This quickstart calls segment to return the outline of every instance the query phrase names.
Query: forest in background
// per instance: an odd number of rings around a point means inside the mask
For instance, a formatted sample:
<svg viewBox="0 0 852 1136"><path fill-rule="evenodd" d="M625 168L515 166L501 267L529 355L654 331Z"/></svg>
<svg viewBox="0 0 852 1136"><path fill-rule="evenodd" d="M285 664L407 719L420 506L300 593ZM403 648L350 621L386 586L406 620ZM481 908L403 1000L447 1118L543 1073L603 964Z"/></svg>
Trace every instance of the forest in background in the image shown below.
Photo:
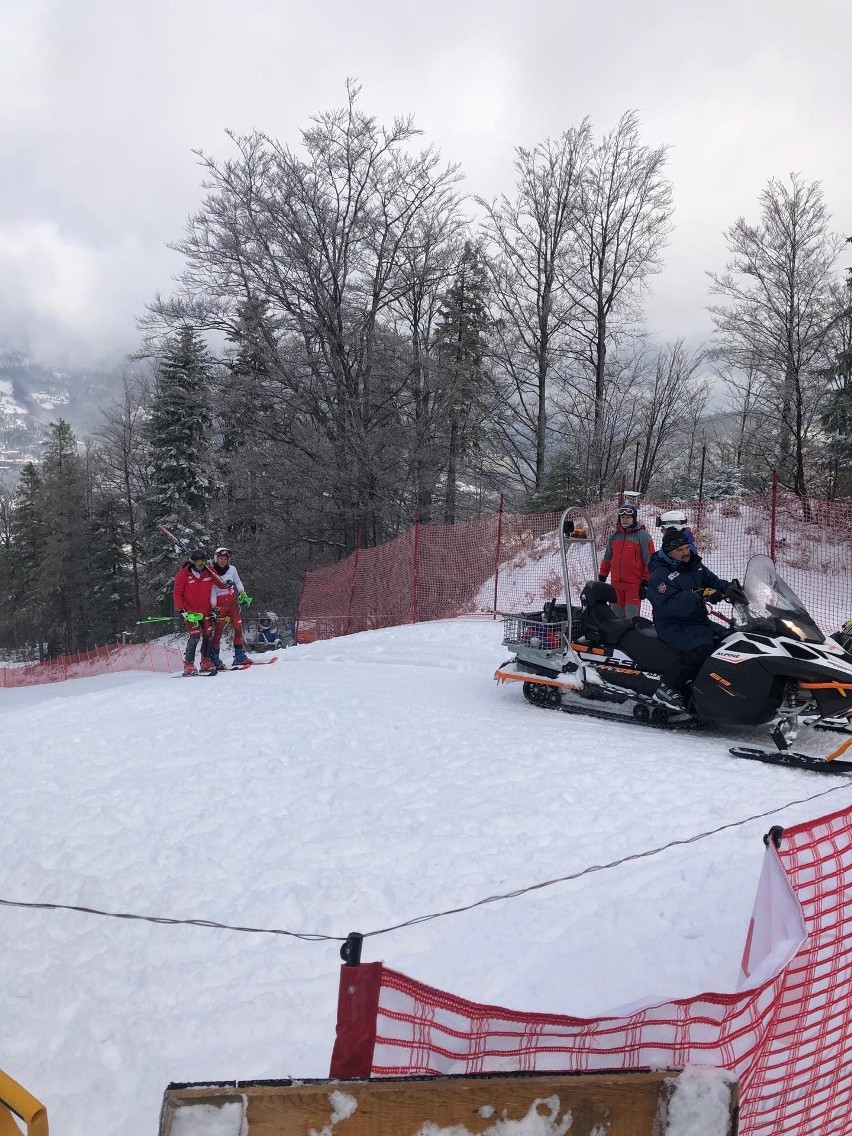
<svg viewBox="0 0 852 1136"><path fill-rule="evenodd" d="M661 498L715 497L764 490L772 478L799 496L852 499L852 281L819 184L796 173L771 181L724 234L729 257L723 272L707 273L715 340L704 348L655 340L645 325L642 299L661 267L675 211L665 145L646 145L637 113L628 110L610 132L597 136L588 120L515 155L515 189L493 201L461 194L459 171L421 141L410 117L383 126L362 110L358 86L348 84L346 105L313 118L295 148L259 132L231 137L232 154L224 161L199 153L205 196L175 245L184 265L171 294L155 296L143 318L138 362L92 435L78 440L64 419L51 424L40 461L25 465L16 488L0 495L1 645L39 658L111 641L141 617L168 612L176 556L156 525L164 524L189 544L228 545L250 591L280 611L294 611L303 572L396 536L414 521L451 524L496 509L501 495L512 510L541 511L602 499L622 484Z"/></svg>

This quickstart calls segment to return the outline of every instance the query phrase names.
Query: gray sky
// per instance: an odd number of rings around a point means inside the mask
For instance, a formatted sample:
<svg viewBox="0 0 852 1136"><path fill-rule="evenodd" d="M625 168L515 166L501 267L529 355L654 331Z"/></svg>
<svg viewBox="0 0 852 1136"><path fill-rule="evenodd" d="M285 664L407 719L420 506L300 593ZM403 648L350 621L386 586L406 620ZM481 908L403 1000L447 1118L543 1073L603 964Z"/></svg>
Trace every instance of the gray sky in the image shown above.
<svg viewBox="0 0 852 1136"><path fill-rule="evenodd" d="M260 129L295 146L311 114L344 103L347 75L361 81L363 108L383 121L408 112L447 159L462 164L467 192L488 196L513 189L513 146L530 146L590 116L598 137L629 107L639 110L646 144L669 143L677 228L647 310L652 331L666 338L709 336L705 269L720 269L726 259L722 231L741 215L757 219L757 195L769 178L798 170L809 180L821 180L838 232L852 234L852 138L849 103L852 3L848 0L649 0L641 5L625 0L437 0L417 6L386 0L233 0L0 0L0 345L26 344L40 362L82 365L118 359L139 345L135 321L156 289L167 292L180 261L164 244L181 236L185 217L201 202L200 173L191 150L198 147L220 158L230 151L224 131Z"/></svg>

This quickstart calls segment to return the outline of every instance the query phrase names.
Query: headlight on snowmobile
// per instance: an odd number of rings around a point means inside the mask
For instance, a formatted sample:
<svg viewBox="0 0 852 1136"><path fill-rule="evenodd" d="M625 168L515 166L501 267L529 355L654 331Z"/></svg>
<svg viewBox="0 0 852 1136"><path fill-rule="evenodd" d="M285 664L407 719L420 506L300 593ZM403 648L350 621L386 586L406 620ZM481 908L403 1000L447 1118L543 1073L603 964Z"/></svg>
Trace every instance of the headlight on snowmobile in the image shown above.
<svg viewBox="0 0 852 1136"><path fill-rule="evenodd" d="M800 627L791 620L784 618L780 619L781 624L795 635L800 641L807 641L807 635Z"/></svg>

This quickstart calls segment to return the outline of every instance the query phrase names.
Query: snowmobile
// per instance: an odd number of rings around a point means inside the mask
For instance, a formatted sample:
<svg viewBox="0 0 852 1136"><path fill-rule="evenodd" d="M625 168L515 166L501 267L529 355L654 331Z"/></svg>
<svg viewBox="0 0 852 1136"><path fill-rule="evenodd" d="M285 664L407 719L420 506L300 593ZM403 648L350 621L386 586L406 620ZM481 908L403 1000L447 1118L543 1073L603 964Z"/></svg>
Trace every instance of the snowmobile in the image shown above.
<svg viewBox="0 0 852 1136"><path fill-rule="evenodd" d="M597 580L596 544L590 518L573 508L564 512L558 532L565 600L549 599L540 611L503 616L504 642L514 655L495 672L497 682L520 681L525 698L535 706L665 727L719 726L725 729L767 725L774 749L736 745L729 750L734 756L823 772L852 774L852 762L840 756L852 747L852 652L852 642L825 636L767 555L752 556L731 619L720 617L720 645L704 663L692 685L684 712L672 711L652 698L673 650L658 638L652 622L641 617L619 618L611 611L617 595L611 585ZM803 751L790 749L795 739L807 742ZM579 592L579 604L572 603L572 587Z"/></svg>

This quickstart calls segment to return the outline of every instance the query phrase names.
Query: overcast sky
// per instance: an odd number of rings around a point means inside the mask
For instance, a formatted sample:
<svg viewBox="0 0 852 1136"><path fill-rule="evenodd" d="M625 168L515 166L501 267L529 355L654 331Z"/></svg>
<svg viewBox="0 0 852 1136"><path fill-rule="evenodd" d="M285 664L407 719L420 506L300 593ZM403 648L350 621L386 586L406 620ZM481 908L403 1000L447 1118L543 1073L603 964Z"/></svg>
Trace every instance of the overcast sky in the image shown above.
<svg viewBox="0 0 852 1136"><path fill-rule="evenodd" d="M385 0L136 0L0 0L0 344L25 346L44 363L79 365L120 358L139 344L135 321L156 289L167 292L180 260L164 246L182 235L185 218L201 202L200 177L193 148L221 157L230 152L225 128L244 133L257 128L294 145L312 113L343 104L347 75L362 82L362 107L383 121L408 112L447 159L462 164L467 192L488 196L513 189L513 146L534 144L590 117L598 137L628 108L638 108L647 145L670 144L676 230L648 307L650 329L665 338L710 336L705 270L721 268L726 257L722 231L741 215L757 219L757 196L769 178L797 170L822 184L838 232L852 234L852 137L850 110L851 0L651 0L641 5L624 0L439 0L415 5Z"/></svg>

